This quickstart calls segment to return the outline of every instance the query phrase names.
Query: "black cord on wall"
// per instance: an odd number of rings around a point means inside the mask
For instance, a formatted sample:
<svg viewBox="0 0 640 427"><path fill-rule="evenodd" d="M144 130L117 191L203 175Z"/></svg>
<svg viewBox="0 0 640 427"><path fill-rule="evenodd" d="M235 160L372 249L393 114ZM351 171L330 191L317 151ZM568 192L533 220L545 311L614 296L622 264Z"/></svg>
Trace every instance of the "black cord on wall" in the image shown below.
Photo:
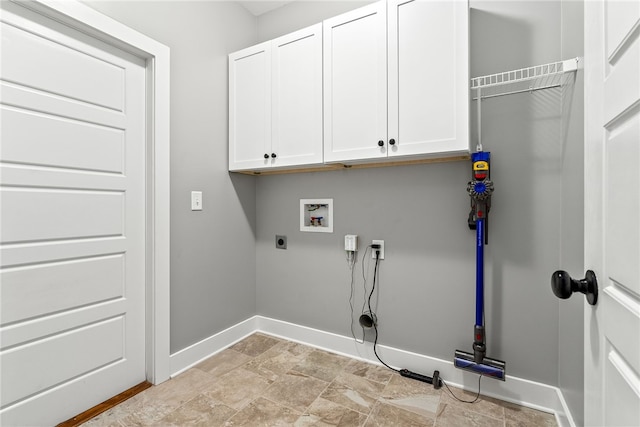
<svg viewBox="0 0 640 427"><path fill-rule="evenodd" d="M371 304L371 300L376 287L376 284L378 280L378 273L380 249L375 250L376 258L374 271L372 288L368 300L368 304L369 312L373 320L373 312ZM377 348L378 333L376 321L373 321L373 326L375 333L373 348L374 353L377 358L383 365L392 370L399 373L399 370L390 366L382 360L379 356L377 352Z"/></svg>

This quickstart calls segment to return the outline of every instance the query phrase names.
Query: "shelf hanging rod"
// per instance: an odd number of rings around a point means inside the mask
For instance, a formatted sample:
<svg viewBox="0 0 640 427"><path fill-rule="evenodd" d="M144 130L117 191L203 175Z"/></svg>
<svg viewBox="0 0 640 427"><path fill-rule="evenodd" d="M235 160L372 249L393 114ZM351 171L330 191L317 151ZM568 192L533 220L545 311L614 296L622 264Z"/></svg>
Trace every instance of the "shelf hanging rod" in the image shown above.
<svg viewBox="0 0 640 427"><path fill-rule="evenodd" d="M531 88L514 91L506 92L497 94L489 95L482 95L480 99L487 99L497 97L527 92L535 92L535 91L548 89L557 88L563 86L560 84L551 85L540 87ZM479 98L475 97L471 99L475 101Z"/></svg>
<svg viewBox="0 0 640 427"><path fill-rule="evenodd" d="M569 72L577 70L580 57L567 60L514 70L473 78L471 80L471 89L477 89L503 85L517 82L521 82Z"/></svg>
<svg viewBox="0 0 640 427"><path fill-rule="evenodd" d="M480 88L477 90L479 101L477 104L477 123L478 129L477 142L476 151L479 152L483 151L482 140L482 116L481 112L482 100L482 89Z"/></svg>

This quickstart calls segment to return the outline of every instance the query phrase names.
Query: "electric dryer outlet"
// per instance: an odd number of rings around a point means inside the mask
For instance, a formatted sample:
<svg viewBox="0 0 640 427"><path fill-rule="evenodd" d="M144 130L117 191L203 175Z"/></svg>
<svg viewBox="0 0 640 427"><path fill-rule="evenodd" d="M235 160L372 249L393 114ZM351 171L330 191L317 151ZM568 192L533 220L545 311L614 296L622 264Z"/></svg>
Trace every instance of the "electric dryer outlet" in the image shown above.
<svg viewBox="0 0 640 427"><path fill-rule="evenodd" d="M376 249L372 248L372 258L375 259L376 257L376 251L380 250L379 251L379 259L382 260L385 258L385 253L384 240L372 240L372 245L380 245L380 249Z"/></svg>

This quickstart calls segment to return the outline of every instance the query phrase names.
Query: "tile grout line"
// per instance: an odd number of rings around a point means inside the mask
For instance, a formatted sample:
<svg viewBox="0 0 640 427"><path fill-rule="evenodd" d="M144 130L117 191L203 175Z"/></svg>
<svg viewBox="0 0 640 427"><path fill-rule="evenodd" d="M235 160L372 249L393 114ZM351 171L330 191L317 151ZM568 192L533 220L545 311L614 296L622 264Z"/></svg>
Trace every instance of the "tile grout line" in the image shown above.
<svg viewBox="0 0 640 427"><path fill-rule="evenodd" d="M328 383L323 390L313 402L302 411L285 404L277 402L263 395L276 383L277 380L271 381L273 382L255 398L245 405L232 416L228 418L225 422L228 422L231 418L254 402L258 399L261 398L274 404L293 411L300 414L299 418L307 413L310 407L326 390L332 382L328 382L301 372L295 371L297 364L292 368L291 368L284 373L286 375L293 371L301 375L319 380ZM259 354L255 356L249 356L253 358L232 369L230 372L234 370L245 366L254 361L260 356L267 352L277 345L277 343L275 344ZM274 375L279 375L275 372L273 372ZM287 341L281 340L282 343ZM258 372L257 375L262 376Z"/></svg>
<svg viewBox="0 0 640 427"><path fill-rule="evenodd" d="M220 375L220 377L242 368L273 347L273 345L264 351L257 355L253 356L241 351L233 349L232 346L224 350L231 350L244 355L250 357L250 359L239 365L234 367L228 371ZM229 407L235 411L234 413L224 420L225 424L231 420L235 416L247 407L257 399L253 399L239 409L230 406L212 397L212 400L222 405ZM201 369L200 370L213 377L213 379L219 379L214 376L208 372ZM191 369L200 369L196 367Z"/></svg>

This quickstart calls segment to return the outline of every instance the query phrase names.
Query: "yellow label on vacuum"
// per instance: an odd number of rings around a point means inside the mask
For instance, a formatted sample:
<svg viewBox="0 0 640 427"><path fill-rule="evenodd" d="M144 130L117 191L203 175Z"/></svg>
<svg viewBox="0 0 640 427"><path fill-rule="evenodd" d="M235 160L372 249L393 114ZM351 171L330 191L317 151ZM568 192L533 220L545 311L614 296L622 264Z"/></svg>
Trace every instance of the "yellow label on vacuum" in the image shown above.
<svg viewBox="0 0 640 427"><path fill-rule="evenodd" d="M473 170L488 170L489 168L488 162L484 161L478 161L473 164Z"/></svg>

